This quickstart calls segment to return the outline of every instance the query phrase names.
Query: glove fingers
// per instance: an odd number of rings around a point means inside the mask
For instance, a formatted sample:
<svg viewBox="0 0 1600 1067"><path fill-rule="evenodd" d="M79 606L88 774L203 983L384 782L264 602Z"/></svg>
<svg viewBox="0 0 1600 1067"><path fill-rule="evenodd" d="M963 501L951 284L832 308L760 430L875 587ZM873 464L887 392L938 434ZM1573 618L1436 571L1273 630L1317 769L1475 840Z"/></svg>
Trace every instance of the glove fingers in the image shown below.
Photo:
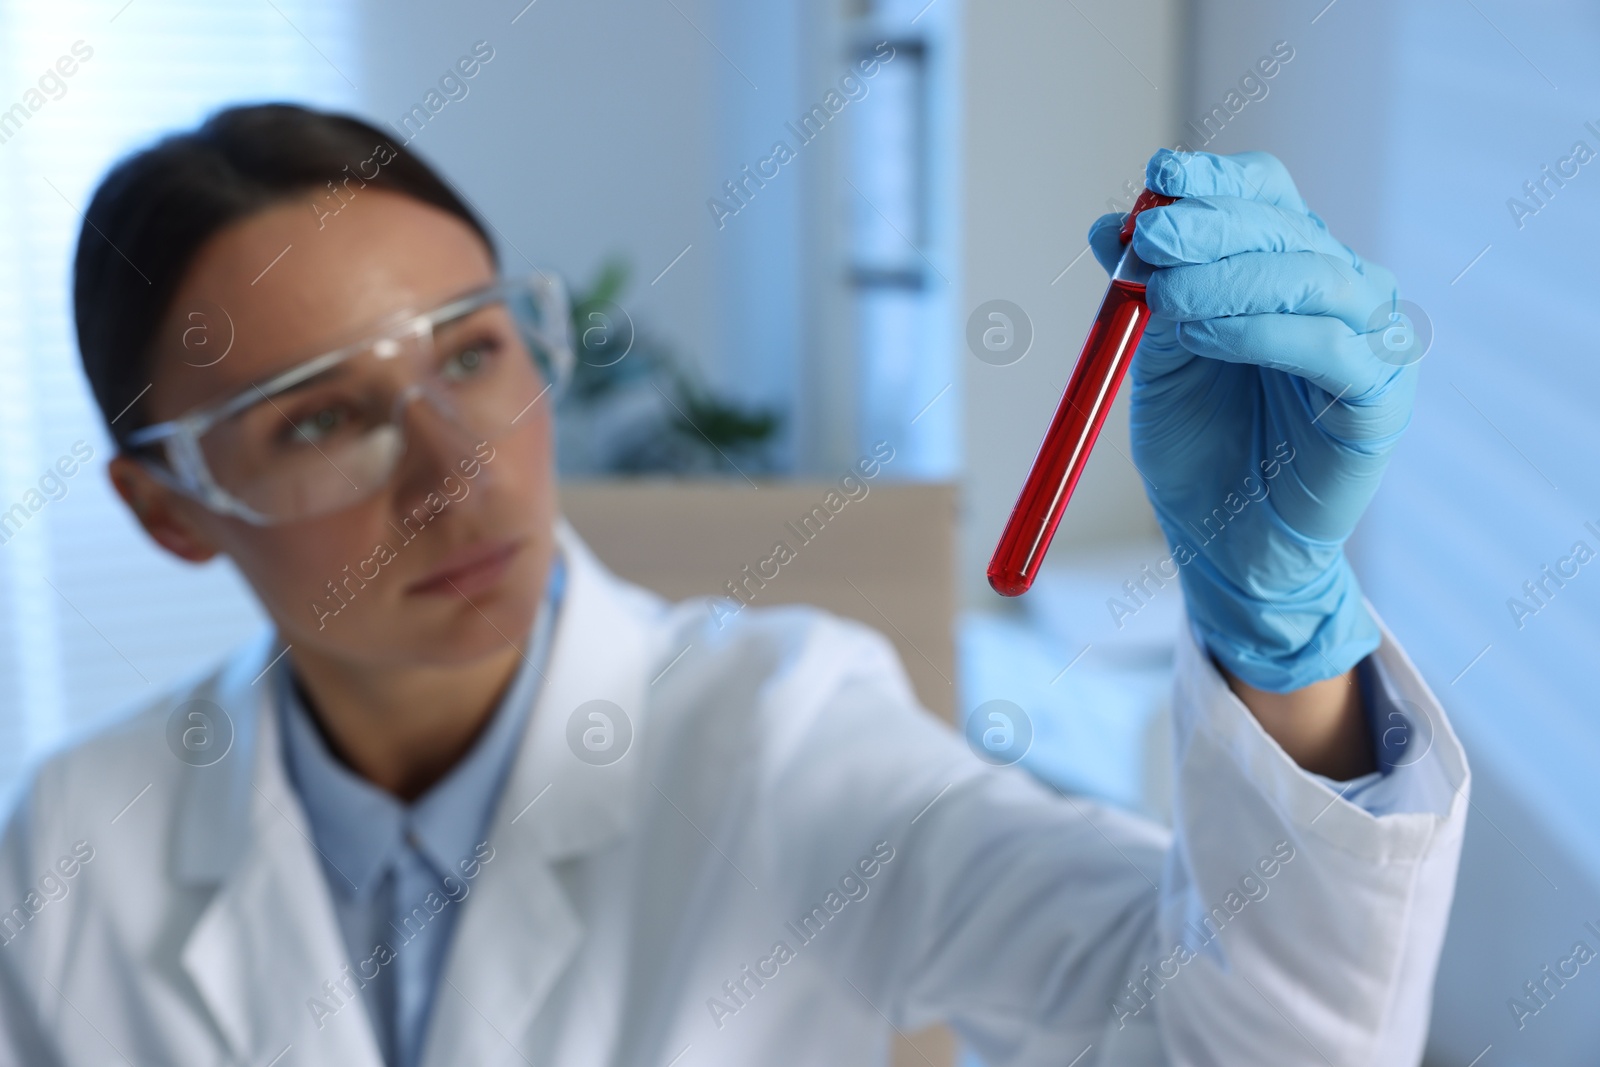
<svg viewBox="0 0 1600 1067"><path fill-rule="evenodd" d="M1126 214L1118 213L1108 213L1097 218L1090 228L1088 234L1088 243L1093 255L1108 274L1113 272L1122 254L1124 247L1120 241L1119 232Z"/></svg>
<svg viewBox="0 0 1600 1067"><path fill-rule="evenodd" d="M1178 345L1172 320L1154 317L1148 323L1133 364L1133 373L1150 378L1159 377L1190 361L1194 357ZM1088 234L1089 247L1108 274L1114 271L1125 247L1120 242L1119 233L1125 214L1109 213L1100 217L1092 224Z"/></svg>
<svg viewBox="0 0 1600 1067"><path fill-rule="evenodd" d="M1298 375L1259 375L1268 410L1278 413L1273 419L1284 419L1280 433L1292 433L1295 425L1316 432L1340 446L1335 452L1328 452L1320 462L1337 464L1350 474L1382 467L1381 457L1396 443L1410 421L1412 397L1418 375L1409 369L1399 369L1383 390L1381 403L1353 404ZM1336 479L1331 471L1315 470L1318 461L1308 457L1305 469L1327 492Z"/></svg>
<svg viewBox="0 0 1600 1067"><path fill-rule="evenodd" d="M1180 345L1176 322L1152 314L1147 324L1129 371L1136 382L1152 382L1172 374L1196 360L1197 356Z"/></svg>
<svg viewBox="0 0 1600 1067"><path fill-rule="evenodd" d="M1326 316L1256 314L1180 323L1177 335L1183 347L1199 355L1237 363L1246 363L1299 376L1328 393L1330 402L1339 398L1347 404L1362 404L1379 394L1403 369L1379 359L1366 336L1354 332L1340 320Z"/></svg>
<svg viewBox="0 0 1600 1067"><path fill-rule="evenodd" d="M1312 215L1289 210L1262 201L1226 196L1188 198L1143 212L1137 220L1132 241L1137 255L1154 267L1207 263L1246 252L1316 252L1333 258L1341 268L1355 274L1361 264L1350 249L1329 234L1321 220Z"/></svg>
<svg viewBox="0 0 1600 1067"><path fill-rule="evenodd" d="M1147 300L1153 313L1176 321L1194 321L1234 316L1274 313L1332 316L1357 333L1367 332L1374 317L1393 308L1394 291L1387 271L1372 270L1359 275L1316 252L1264 253L1246 252L1210 263L1184 265L1157 270L1148 283Z"/></svg>
<svg viewBox="0 0 1600 1067"><path fill-rule="evenodd" d="M1256 200L1298 213L1306 213L1308 208L1284 165L1269 153L1254 151L1223 156L1204 152L1178 152L1161 148L1147 161L1146 186L1157 192L1174 197L1225 196Z"/></svg>

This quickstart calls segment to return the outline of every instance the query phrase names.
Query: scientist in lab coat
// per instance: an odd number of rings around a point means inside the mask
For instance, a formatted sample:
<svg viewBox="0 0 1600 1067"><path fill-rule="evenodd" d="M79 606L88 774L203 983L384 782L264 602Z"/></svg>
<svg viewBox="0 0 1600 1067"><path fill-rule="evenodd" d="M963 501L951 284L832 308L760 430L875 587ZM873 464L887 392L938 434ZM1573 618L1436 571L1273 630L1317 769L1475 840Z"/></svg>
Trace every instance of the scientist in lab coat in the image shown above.
<svg viewBox="0 0 1600 1067"><path fill-rule="evenodd" d="M707 600L672 604L609 573L557 512L549 399L571 356L564 299L554 278L503 274L486 230L446 183L377 129L345 117L276 104L226 110L119 163L94 194L74 264L76 319L85 372L117 445L110 477L145 531L167 551L195 563L225 554L250 584L274 625L257 640L35 768L0 837L0 1064L395 1067L883 1063L893 1033L948 1022L988 1064L1417 1064L1467 808L1468 768L1439 704L1363 598L1341 550L1410 414L1416 355L1378 338L1397 299L1392 276L1332 238L1271 156L1157 152L1146 183L1181 200L1138 217L1132 247L1148 268L1152 322L1131 372L1135 455L1181 573L1188 616L1175 662L1173 830L1040 784L1018 768L987 762L920 706L888 641L870 628L807 608L746 609L717 623ZM1117 261L1119 216L1105 216L1089 236L1103 266Z"/></svg>

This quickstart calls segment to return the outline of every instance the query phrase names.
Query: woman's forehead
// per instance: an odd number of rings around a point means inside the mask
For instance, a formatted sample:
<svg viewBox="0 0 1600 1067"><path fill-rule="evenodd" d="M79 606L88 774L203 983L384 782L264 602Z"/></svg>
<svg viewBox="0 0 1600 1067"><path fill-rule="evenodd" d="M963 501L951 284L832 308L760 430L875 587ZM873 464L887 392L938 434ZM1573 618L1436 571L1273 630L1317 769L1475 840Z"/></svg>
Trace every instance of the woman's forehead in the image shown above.
<svg viewBox="0 0 1600 1067"><path fill-rule="evenodd" d="M332 216L311 191L250 216L222 230L199 250L164 317L153 360L152 416L158 421L239 389L309 357L360 337L364 331L404 309L422 310L494 277L494 267L481 237L461 219L410 197L372 188L358 191Z"/></svg>

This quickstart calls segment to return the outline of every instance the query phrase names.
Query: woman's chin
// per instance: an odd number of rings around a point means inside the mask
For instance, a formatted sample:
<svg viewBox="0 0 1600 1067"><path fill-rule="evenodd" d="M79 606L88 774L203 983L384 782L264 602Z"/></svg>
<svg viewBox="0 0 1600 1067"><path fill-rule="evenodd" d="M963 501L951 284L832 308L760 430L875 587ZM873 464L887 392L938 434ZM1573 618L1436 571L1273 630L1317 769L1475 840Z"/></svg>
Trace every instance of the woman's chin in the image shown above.
<svg viewBox="0 0 1600 1067"><path fill-rule="evenodd" d="M398 603L378 603L346 606L338 615L322 619L323 626L280 627L285 639L296 648L315 652L328 659L394 669L462 667L515 647L520 649L529 637L538 604L539 590L509 583L472 597L401 597Z"/></svg>
<svg viewBox="0 0 1600 1067"><path fill-rule="evenodd" d="M398 612L392 624L384 627L394 633L389 644L406 651L395 659L396 665L461 666L514 647L520 649L527 640L534 621L538 599L524 591L503 589L468 601L463 599L430 606L433 610L413 613L427 617L408 619L405 612ZM374 651L387 660L380 648Z"/></svg>

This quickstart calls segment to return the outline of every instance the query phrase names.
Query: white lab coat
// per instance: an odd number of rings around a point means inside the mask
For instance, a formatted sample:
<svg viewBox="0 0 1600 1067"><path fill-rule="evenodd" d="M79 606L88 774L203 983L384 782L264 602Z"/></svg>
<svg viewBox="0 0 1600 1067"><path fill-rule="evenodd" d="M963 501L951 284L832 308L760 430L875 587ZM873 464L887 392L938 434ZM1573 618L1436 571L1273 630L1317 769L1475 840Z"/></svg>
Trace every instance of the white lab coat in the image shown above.
<svg viewBox="0 0 1600 1067"><path fill-rule="evenodd" d="M844 1065L882 1062L891 1034L947 1019L994 1064L1397 1065L1419 1061L1468 802L1466 760L1437 703L1388 633L1377 655L1392 690L1432 719L1428 755L1402 771L1389 814L1371 815L1296 767L1267 736L1184 632L1175 678L1176 833L1094 802L1057 795L1019 770L981 764L958 736L919 707L891 645L873 629L807 608L747 609L719 630L704 601L673 605L608 573L561 520L570 578L544 685L487 835L494 854L471 881L441 980L422 1065ZM41 765L0 840L0 909L21 905L28 920L0 950L0 1064L381 1067L370 1023L347 975L347 956L302 808L281 767L281 744L259 675L275 650L266 634L213 670ZM197 696L224 707L236 727L229 755L204 769L176 760L166 738L172 709ZM636 733L624 758L602 767L578 760L566 740L570 712L596 698L624 708ZM1226 922L1205 951L1183 960L1174 952L1185 923L1216 907ZM93 855L59 889L42 876L83 841Z"/></svg>

